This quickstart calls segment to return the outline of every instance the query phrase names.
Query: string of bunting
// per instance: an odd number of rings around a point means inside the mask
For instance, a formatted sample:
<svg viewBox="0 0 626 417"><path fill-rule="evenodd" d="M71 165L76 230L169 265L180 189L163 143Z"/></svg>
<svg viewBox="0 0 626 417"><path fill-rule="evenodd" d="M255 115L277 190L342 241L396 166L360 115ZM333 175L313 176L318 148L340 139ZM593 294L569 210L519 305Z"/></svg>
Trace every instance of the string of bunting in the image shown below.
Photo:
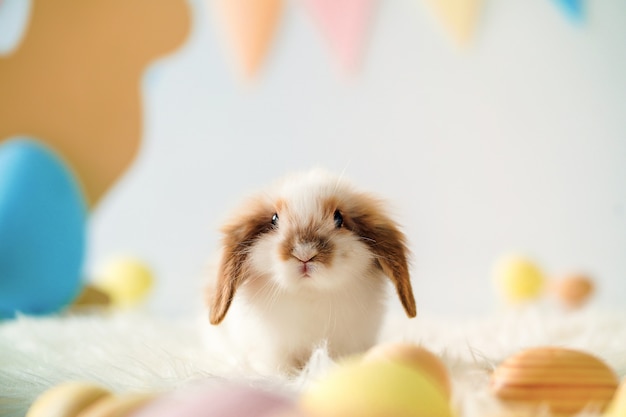
<svg viewBox="0 0 626 417"><path fill-rule="evenodd" d="M253 78L259 71L270 49L278 28L285 5L285 0L210 0L215 7L216 15L221 22L222 32L231 48L236 63L245 78ZM357 71L364 51L370 25L379 0L298 0L311 17L327 42L340 68L349 75ZM484 0L421 0L427 4L458 46L464 47L470 44L484 6ZM583 0L552 0L572 21L580 23L584 20Z"/></svg>

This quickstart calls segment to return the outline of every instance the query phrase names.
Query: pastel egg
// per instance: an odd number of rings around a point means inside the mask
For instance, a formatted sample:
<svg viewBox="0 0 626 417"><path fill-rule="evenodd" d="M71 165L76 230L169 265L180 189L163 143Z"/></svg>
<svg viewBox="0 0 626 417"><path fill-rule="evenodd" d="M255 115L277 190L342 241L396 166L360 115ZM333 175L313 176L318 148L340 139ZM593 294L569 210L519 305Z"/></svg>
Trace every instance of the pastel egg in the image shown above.
<svg viewBox="0 0 626 417"><path fill-rule="evenodd" d="M25 139L10 139L0 146L0 317L12 317L18 312L29 314L48 314L59 310L69 304L80 292L86 237L86 204L79 185L66 165L52 150L33 140Z"/></svg>
<svg viewBox="0 0 626 417"><path fill-rule="evenodd" d="M607 406L614 394L618 385L617 376L609 367L596 357L580 351L550 347L544 347L525 350L507 359L493 372L490 385L493 393L506 404L513 407L532 409L546 405L552 414L559 416L572 416L587 408L602 410Z"/></svg>
<svg viewBox="0 0 626 417"><path fill-rule="evenodd" d="M573 309L582 307L590 298L594 291L594 285L592 280L587 276L580 274L573 274L562 278L554 283L553 288L554 294L562 304L569 308Z"/></svg>
<svg viewBox="0 0 626 417"><path fill-rule="evenodd" d="M614 396L604 416L605 417L622 417L626 416L626 379L624 379L620 385L618 390Z"/></svg>
<svg viewBox="0 0 626 417"><path fill-rule="evenodd" d="M80 382L69 382L55 386L41 394L31 406L27 412L26 417L77 417L79 413L88 408L100 400L111 395L111 393L103 388L92 384Z"/></svg>
<svg viewBox="0 0 626 417"><path fill-rule="evenodd" d="M295 404L284 396L245 386L231 385L224 386L199 388L188 392L168 395L152 402L131 415L135 417L271 417L280 412L286 412L295 408Z"/></svg>
<svg viewBox="0 0 626 417"><path fill-rule="evenodd" d="M377 361L367 362L360 361L346 363L333 370L324 378L320 380L303 393L300 403L303 410L316 417L451 417L452 413L447 400L440 387L433 383L430 377L409 366L389 361Z"/></svg>
<svg viewBox="0 0 626 417"><path fill-rule="evenodd" d="M516 303L532 300L540 296L544 288L545 280L543 273L537 265L530 260L521 256L512 255L501 258L494 267L494 280L500 291L508 301Z"/></svg>
<svg viewBox="0 0 626 417"><path fill-rule="evenodd" d="M113 304L119 306L126 307L134 305L143 300L153 285L153 275L151 270L144 262L132 257L120 257L109 261L99 273L94 285L109 295Z"/></svg>
<svg viewBox="0 0 626 417"><path fill-rule="evenodd" d="M278 411L278 412L274 414L274 413L269 414L264 417L314 417L309 414L305 413L303 410L296 408L290 408L292 409Z"/></svg>
<svg viewBox="0 0 626 417"><path fill-rule="evenodd" d="M420 346L409 343L394 343L378 345L372 348L364 355L363 360L368 362L373 361L393 361L403 364L423 373L431 378L433 382L437 384L447 399L451 398L451 384L447 368L443 363L435 354Z"/></svg>
<svg viewBox="0 0 626 417"><path fill-rule="evenodd" d="M134 412L140 409L154 399L154 395L142 394L123 394L125 395L113 396L108 396L101 399L92 404L81 412L77 417L125 417L129 416Z"/></svg>

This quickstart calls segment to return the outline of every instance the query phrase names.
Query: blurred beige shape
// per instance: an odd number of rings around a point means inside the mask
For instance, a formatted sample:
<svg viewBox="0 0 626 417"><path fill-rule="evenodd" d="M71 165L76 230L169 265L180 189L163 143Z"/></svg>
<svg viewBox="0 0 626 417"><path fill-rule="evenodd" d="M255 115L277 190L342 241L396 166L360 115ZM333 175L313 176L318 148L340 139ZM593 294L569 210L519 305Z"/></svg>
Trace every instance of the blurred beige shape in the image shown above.
<svg viewBox="0 0 626 417"><path fill-rule="evenodd" d="M152 60L181 46L190 28L190 14L186 0L33 0L30 23L20 45L12 54L0 57L0 143L11 136L26 135L40 139L61 153L79 177L90 205L95 205L105 192L128 167L137 153L142 132L142 120L140 96L142 74Z"/></svg>

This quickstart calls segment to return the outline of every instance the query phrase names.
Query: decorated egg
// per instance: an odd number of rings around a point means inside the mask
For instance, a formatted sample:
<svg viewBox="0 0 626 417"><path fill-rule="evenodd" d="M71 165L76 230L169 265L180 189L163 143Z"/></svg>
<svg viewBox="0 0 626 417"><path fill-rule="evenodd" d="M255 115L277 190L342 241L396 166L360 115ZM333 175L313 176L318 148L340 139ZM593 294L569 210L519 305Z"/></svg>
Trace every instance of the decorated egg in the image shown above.
<svg viewBox="0 0 626 417"><path fill-rule="evenodd" d="M108 295L114 305L125 307L134 305L142 301L153 285L153 276L151 270L144 262L132 257L121 257L109 261L99 273L94 285Z"/></svg>
<svg viewBox="0 0 626 417"><path fill-rule="evenodd" d="M451 393L451 386L447 368L443 363L436 355L424 348L414 344L408 343L394 343L378 345L372 348L364 355L363 360L368 362L383 361L391 361L400 363L413 368L418 371L423 373L429 377L440 387L446 398L450 399Z"/></svg>
<svg viewBox="0 0 626 417"><path fill-rule="evenodd" d="M529 301L538 298L541 294L544 288L545 279L543 274L539 267L527 258L515 255L512 255L501 258L494 267L494 280L500 291L507 300L514 303Z"/></svg>
<svg viewBox="0 0 626 417"><path fill-rule="evenodd" d="M566 276L558 280L553 284L552 289L554 294L563 305L573 309L582 307L590 298L594 291L594 285L592 280L587 276L580 274L571 274L573 275Z"/></svg>
<svg viewBox="0 0 626 417"><path fill-rule="evenodd" d="M622 417L626 416L626 378L621 383L621 384L617 392L614 396L604 416L605 417Z"/></svg>
<svg viewBox="0 0 626 417"><path fill-rule="evenodd" d="M81 273L85 249L85 237L86 205L79 185L66 165L52 150L33 140L25 139L11 139L0 146L0 318L12 317L18 312L30 314L45 314L57 311L71 302L79 293L81 286Z"/></svg>
<svg viewBox="0 0 626 417"><path fill-rule="evenodd" d="M241 385L226 385L218 387L204 387L181 393L170 394L154 401L130 415L134 417L267 417L271 417L283 412L287 412L295 409L295 404L287 398L280 395Z"/></svg>
<svg viewBox="0 0 626 417"><path fill-rule="evenodd" d="M111 393L103 388L92 384L80 382L69 382L55 386L41 394L31 406L27 412L26 417L76 417L79 413L83 411L104 398L111 396Z"/></svg>
<svg viewBox="0 0 626 417"><path fill-rule="evenodd" d="M587 408L592 409L603 410L611 400L618 385L618 380L614 372L600 360L593 356L579 351L552 347L544 347L525 350L505 360L493 373L491 379L491 391L501 400L509 406L532 409L548 407L551 413L557 416L572 416Z"/></svg>
<svg viewBox="0 0 626 417"><path fill-rule="evenodd" d="M154 397L153 395L141 394L123 394L125 395L113 396L108 396L99 400L83 410L77 417L127 417L136 411L139 410L151 401Z"/></svg>
<svg viewBox="0 0 626 417"><path fill-rule="evenodd" d="M451 417L452 412L447 399L440 386L427 375L411 366L391 361L356 361L342 364L312 386L302 394L300 403L303 410L316 417Z"/></svg>

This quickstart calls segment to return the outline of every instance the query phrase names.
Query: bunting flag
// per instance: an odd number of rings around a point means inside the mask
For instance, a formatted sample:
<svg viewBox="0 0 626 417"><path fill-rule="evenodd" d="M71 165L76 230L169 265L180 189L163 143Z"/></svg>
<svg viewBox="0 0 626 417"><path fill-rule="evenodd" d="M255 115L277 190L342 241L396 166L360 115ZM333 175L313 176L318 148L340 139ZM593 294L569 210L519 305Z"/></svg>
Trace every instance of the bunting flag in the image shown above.
<svg viewBox="0 0 626 417"><path fill-rule="evenodd" d="M555 0L558 5L562 8L573 21L578 22L582 22L584 19L584 9L583 0Z"/></svg>
<svg viewBox="0 0 626 417"><path fill-rule="evenodd" d="M217 0L216 4L218 17L221 21L225 35L245 76L251 78L255 75L261 66L272 42L284 4L282 0Z"/></svg>
<svg viewBox="0 0 626 417"><path fill-rule="evenodd" d="M480 15L480 11L483 5L483 0L427 0L442 23L459 44L463 46L469 43L471 39Z"/></svg>
<svg viewBox="0 0 626 417"><path fill-rule="evenodd" d="M306 6L330 44L341 66L348 72L355 72L359 65L367 33L367 27L377 0L304 0Z"/></svg>

